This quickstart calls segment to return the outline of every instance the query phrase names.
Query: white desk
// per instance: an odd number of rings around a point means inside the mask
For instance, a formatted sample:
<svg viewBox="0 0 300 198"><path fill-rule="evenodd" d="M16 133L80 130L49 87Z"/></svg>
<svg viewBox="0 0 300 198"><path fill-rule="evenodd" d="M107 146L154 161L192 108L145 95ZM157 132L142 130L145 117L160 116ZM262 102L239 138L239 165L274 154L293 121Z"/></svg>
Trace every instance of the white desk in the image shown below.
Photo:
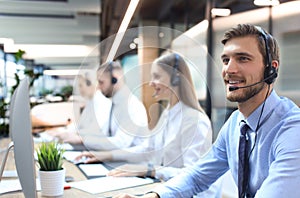
<svg viewBox="0 0 300 198"><path fill-rule="evenodd" d="M64 191L64 195L61 197L72 198L77 198L104 197L111 197L120 193L127 192L125 193L136 194L142 194L153 189L159 183L152 183L154 184L150 184L136 187L132 188L123 189L121 190L103 193L94 195L74 188L68 189ZM67 161L64 162L64 166L66 169L66 176L70 176L74 177L74 181L79 181L86 180L86 178L82 172L78 169L78 167L71 163ZM5 170L15 170L14 154L12 150L9 154L8 158L6 163ZM0 195L1 197L6 198L24 198L23 192L19 191L21 192L7 193L9 194ZM0 148L1 150L5 149L10 141L8 138L4 138L6 139L0 139ZM0 156L0 160L2 163L3 154L5 153L1 152ZM38 193L38 197L43 197L39 191ZM4 178L3 180L10 179L8 178ZM15 179L17 178L12 178ZM0 184L1 186L1 181Z"/></svg>

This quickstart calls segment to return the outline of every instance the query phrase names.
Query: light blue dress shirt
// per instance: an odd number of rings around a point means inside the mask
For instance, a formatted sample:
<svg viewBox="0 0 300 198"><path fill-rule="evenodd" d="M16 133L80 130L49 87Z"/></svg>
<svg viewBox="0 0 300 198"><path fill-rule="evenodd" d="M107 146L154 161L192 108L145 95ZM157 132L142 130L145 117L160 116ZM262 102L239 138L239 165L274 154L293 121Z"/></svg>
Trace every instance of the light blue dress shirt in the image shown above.
<svg viewBox="0 0 300 198"><path fill-rule="evenodd" d="M253 197L260 198L280 198L284 197L293 198L300 197L300 110L292 101L284 97L279 97L274 90L267 99L265 103L257 132L255 132L262 109L262 104L245 120L250 127L248 134L251 140L251 147L255 146L250 156L250 174L249 191ZM219 136L204 161L200 161L185 173L172 179L164 185L158 187L154 191L158 193L161 198L170 197L189 197L208 188L215 180L221 176L230 169L236 184L238 176L238 147L240 131L239 130L239 122L243 119L243 115L237 110L229 118L220 131ZM255 133L257 137L255 141Z"/></svg>

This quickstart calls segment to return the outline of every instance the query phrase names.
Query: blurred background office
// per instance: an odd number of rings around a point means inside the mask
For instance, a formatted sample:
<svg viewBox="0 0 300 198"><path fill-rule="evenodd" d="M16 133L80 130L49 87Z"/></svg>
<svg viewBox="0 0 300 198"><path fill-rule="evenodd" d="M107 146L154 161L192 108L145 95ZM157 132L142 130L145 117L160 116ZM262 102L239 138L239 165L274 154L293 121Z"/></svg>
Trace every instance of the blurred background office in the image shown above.
<svg viewBox="0 0 300 198"><path fill-rule="evenodd" d="M112 49L116 49L111 59L120 59L128 78L127 83L133 93L141 99L149 112L150 128L154 126L161 112L160 105L154 106L155 101L151 96L153 91L148 84L150 77L150 66L153 60L169 48L184 55L193 74L193 78L197 92L199 101L212 121L214 132L214 137L230 112L237 107L225 100L225 94L221 74L220 52L221 48L220 38L224 30L238 23L251 23L259 25L265 28L277 38L282 50L280 56L284 69L279 71L279 78L275 85L279 94L290 97L299 105L300 101L300 92L297 86L300 82L298 75L300 71L298 53L300 49L300 0L170 0L166 1L156 0L91 0L87 1L77 0L0 0L0 88L1 106L0 133L6 136L9 113L7 111L12 91L20 79L27 75L34 79L30 91L32 106L43 103L63 102L79 94L77 90L73 89L74 81L79 70L93 68L108 60ZM125 13L131 9L130 2L136 4L129 19L128 30L123 34L116 34L125 21ZM111 47L117 35L122 35L119 45Z"/></svg>

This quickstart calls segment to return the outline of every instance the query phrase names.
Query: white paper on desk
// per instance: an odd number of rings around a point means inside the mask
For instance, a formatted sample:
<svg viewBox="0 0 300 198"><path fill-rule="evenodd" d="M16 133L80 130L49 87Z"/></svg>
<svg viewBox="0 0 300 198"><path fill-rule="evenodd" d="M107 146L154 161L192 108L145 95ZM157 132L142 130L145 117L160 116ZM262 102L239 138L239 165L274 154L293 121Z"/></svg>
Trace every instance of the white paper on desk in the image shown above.
<svg viewBox="0 0 300 198"><path fill-rule="evenodd" d="M18 177L17 171L15 170L4 170L2 177L5 178Z"/></svg>
<svg viewBox="0 0 300 198"><path fill-rule="evenodd" d="M74 159L82 153L81 151L65 151L63 155L63 157L67 160L71 162L74 162Z"/></svg>
<svg viewBox="0 0 300 198"><path fill-rule="evenodd" d="M2 180L0 183L0 194L2 194L12 192L21 191L22 189L19 181L18 179L16 180Z"/></svg>
<svg viewBox="0 0 300 198"><path fill-rule="evenodd" d="M71 144L67 143L63 143L62 145L61 143L61 147L66 150L72 150L70 151L74 150L74 148Z"/></svg>
<svg viewBox="0 0 300 198"><path fill-rule="evenodd" d="M101 164L81 164L79 165L78 165L81 170L85 173L87 177L96 176L106 176L109 171L107 168L106 168Z"/></svg>
<svg viewBox="0 0 300 198"><path fill-rule="evenodd" d="M122 189L132 187L144 185L153 183L153 180L148 178L128 177L100 177L102 178L91 179L77 182L73 182L69 183L71 187L73 187L87 192L92 194L96 194L105 192L110 191Z"/></svg>
<svg viewBox="0 0 300 198"><path fill-rule="evenodd" d="M8 180L4 180L2 179L0 183L0 195L3 194L11 192L22 191L22 189L21 185L19 181L19 179ZM39 191L41 190L40 183L40 182L37 178L36 183L36 190Z"/></svg>

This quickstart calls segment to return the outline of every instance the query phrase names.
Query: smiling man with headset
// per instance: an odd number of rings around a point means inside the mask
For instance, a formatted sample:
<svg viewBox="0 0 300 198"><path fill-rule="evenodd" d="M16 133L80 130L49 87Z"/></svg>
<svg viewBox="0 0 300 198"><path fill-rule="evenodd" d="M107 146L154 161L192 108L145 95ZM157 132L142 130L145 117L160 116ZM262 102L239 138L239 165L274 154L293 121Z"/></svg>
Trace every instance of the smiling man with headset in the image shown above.
<svg viewBox="0 0 300 198"><path fill-rule="evenodd" d="M279 65L279 50L276 40L269 34L259 27L248 24L241 24L225 32L222 42L224 47L221 57L223 64L222 74L226 87L227 99L238 103L238 109L230 117L221 129L217 139L209 153L189 170L143 196L149 198L162 197L191 197L197 193L205 190L217 179L223 175L226 171L230 170L239 190L239 198L251 197L264 198L299 197L300 191L300 137L299 133L300 125L300 111L297 105L285 97L279 97L273 88L273 83L276 78ZM124 194L117 197L136 197Z"/></svg>

